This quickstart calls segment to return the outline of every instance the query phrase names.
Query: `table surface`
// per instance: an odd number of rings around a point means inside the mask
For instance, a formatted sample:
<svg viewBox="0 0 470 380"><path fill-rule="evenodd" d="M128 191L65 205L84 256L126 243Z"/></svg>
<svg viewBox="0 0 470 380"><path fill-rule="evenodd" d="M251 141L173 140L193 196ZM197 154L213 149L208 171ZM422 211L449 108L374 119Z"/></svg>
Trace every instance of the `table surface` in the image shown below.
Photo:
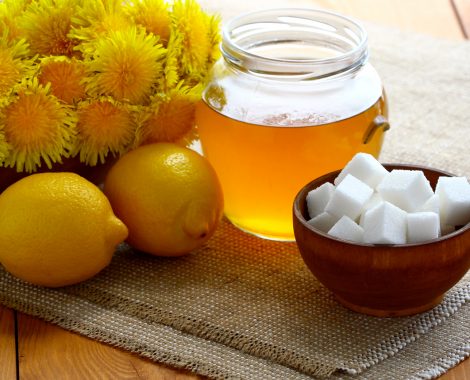
<svg viewBox="0 0 470 380"><path fill-rule="evenodd" d="M149 379L178 380L199 379L196 375L172 369L126 352L72 333L40 320L4 307L0 305L0 380L25 379ZM411 0L398 2L394 0L259 0L255 1L249 0L198 0L205 9L211 12L219 12L224 19L245 11L270 7L318 7L337 11L361 19L406 30L457 40L470 39L470 0ZM470 360L466 360L446 373L441 379L448 380L470 380Z"/></svg>

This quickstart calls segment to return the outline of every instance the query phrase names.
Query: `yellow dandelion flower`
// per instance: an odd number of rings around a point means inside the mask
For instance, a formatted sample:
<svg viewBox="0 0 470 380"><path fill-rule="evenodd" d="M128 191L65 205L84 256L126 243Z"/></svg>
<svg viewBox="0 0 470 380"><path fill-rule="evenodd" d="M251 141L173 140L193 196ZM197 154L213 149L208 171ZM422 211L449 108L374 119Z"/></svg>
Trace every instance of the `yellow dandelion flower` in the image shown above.
<svg viewBox="0 0 470 380"><path fill-rule="evenodd" d="M177 36L172 40L179 45L180 53L179 59L182 71L182 76L187 76L191 79L194 78L198 80L206 74L213 52L214 32L214 28L217 20L203 12L198 3L193 0L178 0L173 4L172 14L173 20L171 33ZM168 50L173 49L169 42Z"/></svg>
<svg viewBox="0 0 470 380"><path fill-rule="evenodd" d="M28 58L29 52L28 46L24 39L11 43L6 29L0 39L0 96L5 96L10 92L14 85L21 81L22 78L32 73L35 68L35 64L33 63L33 59Z"/></svg>
<svg viewBox="0 0 470 380"><path fill-rule="evenodd" d="M195 105L200 95L200 87L190 89L190 88L179 85L163 97L157 96L152 99L152 103L149 107L149 111L144 121L139 127L137 134L143 144L157 142L176 142L180 140L192 130L194 125L194 121Z"/></svg>
<svg viewBox="0 0 470 380"><path fill-rule="evenodd" d="M96 0L92 1L84 1L82 6L78 7L75 14L72 19L74 26L70 34L71 37L84 41L89 41L101 36L105 35L110 32L126 29L133 25L132 21L124 11L122 4L122 0Z"/></svg>
<svg viewBox="0 0 470 380"><path fill-rule="evenodd" d="M134 27L121 31L115 31L98 39L92 44L87 44L84 54L87 74L86 87L88 93L93 96L111 96L117 100L138 104L145 103L149 99L154 84L163 73L162 60L166 51L155 36L146 34L143 30L138 30Z"/></svg>
<svg viewBox="0 0 470 380"><path fill-rule="evenodd" d="M6 140L4 132L0 129L0 167L3 167L6 159L8 157L11 147Z"/></svg>
<svg viewBox="0 0 470 380"><path fill-rule="evenodd" d="M175 87L179 83L180 79L180 68L179 59L181 55L182 41L182 36L175 33L170 36L170 39L168 45L167 53L164 65L164 75L163 80L160 86L162 91L167 91Z"/></svg>
<svg viewBox="0 0 470 380"><path fill-rule="evenodd" d="M93 166L99 162L104 163L108 154L119 155L124 153L133 142L135 131L135 125L130 108L113 100L112 98L103 98L96 100L91 100L83 102L79 105L78 112L78 121L77 126L79 134L78 141L72 155L79 154L80 161Z"/></svg>
<svg viewBox="0 0 470 380"><path fill-rule="evenodd" d="M85 87L82 83L85 77L85 68L83 62L72 58L72 59L62 56L52 57L42 58L40 65L40 71L38 75L39 83L43 85L50 83L52 94L63 101L68 104L72 104L77 101L85 98L86 94Z"/></svg>
<svg viewBox="0 0 470 380"><path fill-rule="evenodd" d="M4 30L8 30L8 35L9 41L14 41L21 38L21 32L18 26L18 19L22 14L26 7L32 0L4 0L0 2L0 28L3 34Z"/></svg>
<svg viewBox="0 0 470 380"><path fill-rule="evenodd" d="M216 15L210 16L209 34L211 42L211 50L209 58L209 62L208 62L210 66L214 63L219 59L221 55L220 48L221 36L220 31L220 27L221 21L220 16ZM210 67L206 68L208 71Z"/></svg>
<svg viewBox="0 0 470 380"><path fill-rule="evenodd" d="M74 48L78 42L68 36L72 26L71 18L75 11L77 3L81 0L43 0L31 2L18 21L20 28L29 42L33 53L45 55L57 55L74 56Z"/></svg>
<svg viewBox="0 0 470 380"><path fill-rule="evenodd" d="M53 163L62 162L62 157L67 157L72 147L75 131L76 118L72 111L51 94L49 86L42 87L35 78L31 80L23 80L9 100L0 110L0 125L3 130L6 140L11 147L11 152L5 160L4 166L15 167L18 172L26 171L33 172L44 162L51 169Z"/></svg>
<svg viewBox="0 0 470 380"><path fill-rule="evenodd" d="M50 167L68 157L75 156L83 163L89 165L104 163L109 156L116 156L140 144L157 141L188 142L194 138L194 109L210 67L218 56L219 19L204 13L195 0L0 0L0 167L11 167L20 172L32 172L43 166Z"/></svg>
<svg viewBox="0 0 470 380"><path fill-rule="evenodd" d="M171 19L168 4L163 0L139 0L135 1L128 1L126 8L126 10L134 20L137 25L141 25L148 32L160 37L160 40L165 47L167 45L170 34Z"/></svg>

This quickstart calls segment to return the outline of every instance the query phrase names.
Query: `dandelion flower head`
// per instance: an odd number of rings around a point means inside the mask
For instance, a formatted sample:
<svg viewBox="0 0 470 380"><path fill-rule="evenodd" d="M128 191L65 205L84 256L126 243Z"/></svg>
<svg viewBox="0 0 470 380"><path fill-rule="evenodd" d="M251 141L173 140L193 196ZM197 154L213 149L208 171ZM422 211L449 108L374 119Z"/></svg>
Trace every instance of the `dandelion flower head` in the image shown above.
<svg viewBox="0 0 470 380"><path fill-rule="evenodd" d="M78 121L77 125L79 136L73 154L79 154L80 161L90 165L95 165L99 162L104 163L108 154L111 153L115 156L125 153L133 142L135 133L135 123L132 115L131 108L110 98L103 98L96 100L88 100L81 103L78 109Z"/></svg>
<svg viewBox="0 0 470 380"><path fill-rule="evenodd" d="M139 135L141 139L140 143L167 142L177 142L185 136L191 129L193 124L195 113L195 105L200 95L200 88L192 88L184 87L180 85L161 98L154 98L152 103L149 108L146 120L142 124L140 128Z"/></svg>
<svg viewBox="0 0 470 380"><path fill-rule="evenodd" d="M16 41L10 42L8 30L4 30L0 40L0 96L6 95L10 92L14 85L20 81L24 77L32 73L35 69L35 65L32 59L28 59L29 49L24 39Z"/></svg>
<svg viewBox="0 0 470 380"><path fill-rule="evenodd" d="M107 35L99 38L92 44L87 44L87 48L84 52L86 70L89 75L87 82L87 91L93 96L111 96L120 101L125 101L135 104L146 102L151 94L153 86L161 75L163 70L162 60L166 51L155 36L133 27L122 31L111 32Z"/></svg>
<svg viewBox="0 0 470 380"><path fill-rule="evenodd" d="M77 7L76 13L72 18L74 25L70 35L75 38L84 41L89 41L114 31L125 29L133 25L132 21L124 11L122 0L101 0L93 1L84 1L82 5Z"/></svg>
<svg viewBox="0 0 470 380"><path fill-rule="evenodd" d="M213 44L216 33L213 29L218 25L218 20L204 13L196 1L190 0L184 1L180 0L176 0L173 6L173 13L172 34L174 35L173 44L169 44L168 49L177 49L180 55L179 59L181 75L199 81L207 71L213 57Z"/></svg>
<svg viewBox="0 0 470 380"><path fill-rule="evenodd" d="M0 2L0 34L2 34L6 31L8 31L8 37L10 41L14 41L20 39L21 32L18 26L18 20L22 15L27 6L32 0L4 0Z"/></svg>
<svg viewBox="0 0 470 380"><path fill-rule="evenodd" d="M160 37L161 43L165 46L167 46L170 34L171 23L172 21L168 3L163 0L141 0L137 1L129 1L127 4L126 9L137 25L144 27L146 31Z"/></svg>
<svg viewBox="0 0 470 380"><path fill-rule="evenodd" d="M61 100L68 104L72 104L86 97L85 86L83 82L85 78L85 67L82 61L72 58L72 59L62 56L56 57L49 57L41 59L40 67L40 71L38 75L39 82L43 85L50 84L52 93L54 95Z"/></svg>
<svg viewBox="0 0 470 380"><path fill-rule="evenodd" d="M20 30L29 43L32 53L46 55L58 55L73 56L74 52L74 47L79 43L68 35L72 27L72 16L76 6L80 0L42 0L40 1L32 1L26 8L24 12L18 21Z"/></svg>
<svg viewBox="0 0 470 380"><path fill-rule="evenodd" d="M49 86L41 86L36 79L31 80L24 80L16 89L15 94L10 97L0 109L0 121L6 140L12 149L4 162L5 166L15 167L18 172L26 171L31 172L41 166L42 159L50 169L53 163L62 162L62 157L67 157L73 145L73 140L75 136L75 128L76 118L69 108L65 106L55 97L51 94Z"/></svg>

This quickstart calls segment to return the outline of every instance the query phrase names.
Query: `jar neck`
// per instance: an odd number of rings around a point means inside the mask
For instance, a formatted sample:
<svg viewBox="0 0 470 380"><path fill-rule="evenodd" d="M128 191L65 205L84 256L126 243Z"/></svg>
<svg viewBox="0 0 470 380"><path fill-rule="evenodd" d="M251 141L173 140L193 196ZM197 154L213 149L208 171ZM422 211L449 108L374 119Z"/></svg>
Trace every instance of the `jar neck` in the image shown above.
<svg viewBox="0 0 470 380"><path fill-rule="evenodd" d="M223 29L221 49L224 59L238 69L269 78L292 80L311 80L353 73L360 69L368 60L367 33L361 25L351 19L331 12L311 9L275 9L244 14L230 21Z"/></svg>

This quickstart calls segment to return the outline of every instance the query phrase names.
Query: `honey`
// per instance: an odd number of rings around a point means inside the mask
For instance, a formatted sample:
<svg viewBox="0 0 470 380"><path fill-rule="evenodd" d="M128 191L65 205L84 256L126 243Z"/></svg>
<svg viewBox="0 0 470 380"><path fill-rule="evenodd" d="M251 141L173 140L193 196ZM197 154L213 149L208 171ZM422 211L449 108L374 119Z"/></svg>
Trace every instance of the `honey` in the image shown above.
<svg viewBox="0 0 470 380"><path fill-rule="evenodd" d="M383 129L378 129L369 142L364 145L365 131L364 126L371 125L377 116L386 113L384 97L381 97L373 106L361 113L347 119L321 125L305 126L275 126L251 124L229 118L212 109L203 102L198 105L197 112L198 128L204 153L215 168L223 187L225 203L225 214L232 223L242 229L261 236L278 240L293 240L292 213L292 204L297 191L311 180L327 173L342 168L359 150L378 157L383 139Z"/></svg>
<svg viewBox="0 0 470 380"><path fill-rule="evenodd" d="M366 152L378 157L386 128L387 105L380 78L368 61L365 31L349 19L326 12L296 9L264 11L240 17L228 24L224 30L222 49L223 58L215 64L211 78L196 109L196 121L203 153L215 168L223 188L226 216L233 224L246 231L264 238L293 241L292 206L296 193L310 181L324 174L341 168L358 152Z"/></svg>

